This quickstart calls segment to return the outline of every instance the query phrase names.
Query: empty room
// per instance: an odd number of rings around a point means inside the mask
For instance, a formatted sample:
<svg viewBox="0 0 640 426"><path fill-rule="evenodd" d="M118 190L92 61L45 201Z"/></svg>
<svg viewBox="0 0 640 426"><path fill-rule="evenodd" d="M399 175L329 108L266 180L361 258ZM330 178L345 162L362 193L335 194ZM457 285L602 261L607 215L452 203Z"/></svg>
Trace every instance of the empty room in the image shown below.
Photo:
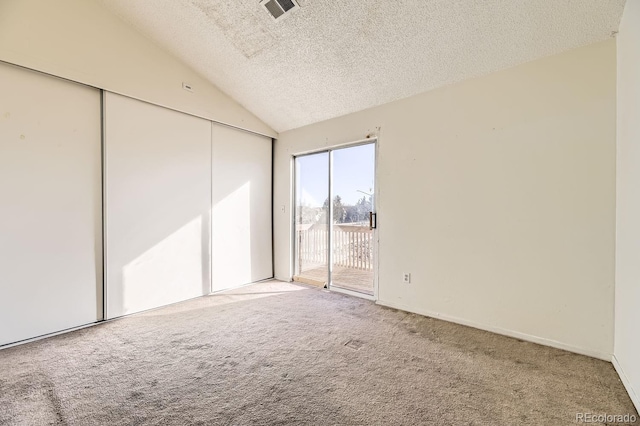
<svg viewBox="0 0 640 426"><path fill-rule="evenodd" d="M299 0L0 0L0 425L503 425L640 424L640 0L420 0L343 2Z"/></svg>

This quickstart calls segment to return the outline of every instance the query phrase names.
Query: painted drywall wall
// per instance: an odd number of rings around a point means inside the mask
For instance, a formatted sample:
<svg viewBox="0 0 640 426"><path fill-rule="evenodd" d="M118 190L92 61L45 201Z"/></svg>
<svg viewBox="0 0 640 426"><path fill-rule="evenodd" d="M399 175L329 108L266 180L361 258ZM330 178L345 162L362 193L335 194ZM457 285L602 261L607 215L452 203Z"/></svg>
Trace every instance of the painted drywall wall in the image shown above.
<svg viewBox="0 0 640 426"><path fill-rule="evenodd" d="M0 64L0 345L6 344L94 322L102 317L102 242L100 94L98 90L6 64Z"/></svg>
<svg viewBox="0 0 640 426"><path fill-rule="evenodd" d="M283 133L276 142L274 207L276 277L287 281L291 276L291 155L378 134L379 303L418 313L435 316L610 360L613 344L615 200L616 53L615 40L609 40L389 104ZM402 272L412 273L412 283L402 284Z"/></svg>
<svg viewBox="0 0 640 426"><path fill-rule="evenodd" d="M640 132L640 1L627 1L617 40L618 81L617 96L617 217L616 256L615 306L615 332L614 363L636 407L640 410L640 223Z"/></svg>
<svg viewBox="0 0 640 426"><path fill-rule="evenodd" d="M277 135L273 130L231 98L175 58L141 35L97 2L81 0L0 0L0 60L37 70L196 115L270 136ZM193 88L193 92L184 91L181 82L188 82Z"/></svg>
<svg viewBox="0 0 640 426"><path fill-rule="evenodd" d="M212 158L212 291L217 291L273 277L272 256L271 191L272 141L268 138L213 123L211 132Z"/></svg>
<svg viewBox="0 0 640 426"><path fill-rule="evenodd" d="M107 92L105 96L105 226L107 319L177 302L210 293L211 132L211 123L206 120Z"/></svg>

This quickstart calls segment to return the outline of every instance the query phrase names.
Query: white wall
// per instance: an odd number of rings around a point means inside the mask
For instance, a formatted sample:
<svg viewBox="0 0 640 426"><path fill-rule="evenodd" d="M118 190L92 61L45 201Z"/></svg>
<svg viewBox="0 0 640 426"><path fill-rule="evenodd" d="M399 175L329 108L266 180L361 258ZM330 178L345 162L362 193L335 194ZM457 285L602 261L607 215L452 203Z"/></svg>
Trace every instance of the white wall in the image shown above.
<svg viewBox="0 0 640 426"><path fill-rule="evenodd" d="M0 345L94 322L102 316L102 263L101 162L100 94L97 90L24 69L0 63Z"/></svg>
<svg viewBox="0 0 640 426"><path fill-rule="evenodd" d="M640 411L640 207L640 6L640 1L627 1L617 40L618 79L617 166L617 227L616 252L615 317L615 336L614 363L636 407Z"/></svg>
<svg viewBox="0 0 640 426"><path fill-rule="evenodd" d="M96 1L76 0L0 0L0 60L37 70L182 111L270 136L276 136L275 132L260 120L199 75L131 28ZM194 88L193 94L182 89L182 82L190 83Z"/></svg>
<svg viewBox="0 0 640 426"><path fill-rule="evenodd" d="M172 303L210 293L210 220L211 198L211 123L206 120L107 92L105 96L105 212L106 280L107 319Z"/></svg>
<svg viewBox="0 0 640 426"><path fill-rule="evenodd" d="M212 291L217 291L273 277L272 264L271 178L272 144L271 139L217 124L212 124L212 189Z"/></svg>
<svg viewBox="0 0 640 426"><path fill-rule="evenodd" d="M361 139L372 133L379 133L379 302L409 311L432 315L610 360L613 347L613 300L614 294L616 46L613 39L382 106L283 133L276 142L275 183L275 243L276 277L287 280L291 275L290 227L291 205L290 157L296 153ZM412 284L401 283L402 272L412 273Z"/></svg>

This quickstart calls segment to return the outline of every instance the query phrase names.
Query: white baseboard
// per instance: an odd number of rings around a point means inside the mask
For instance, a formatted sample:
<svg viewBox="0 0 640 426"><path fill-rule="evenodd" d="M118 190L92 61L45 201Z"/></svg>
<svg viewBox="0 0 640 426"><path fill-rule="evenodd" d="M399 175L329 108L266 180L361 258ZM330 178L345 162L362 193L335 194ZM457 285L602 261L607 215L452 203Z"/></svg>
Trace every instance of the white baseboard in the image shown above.
<svg viewBox="0 0 640 426"><path fill-rule="evenodd" d="M627 375L614 354L612 357L612 363L631 399L638 412L640 412L640 397L633 387Z"/></svg>
<svg viewBox="0 0 640 426"><path fill-rule="evenodd" d="M380 305L438 319L463 325L526 341L556 348L606 361L611 363L612 358L612 354L574 346L553 340L523 333L498 327L482 324L472 321L427 310L417 310L406 307L399 304L378 300L376 303Z"/></svg>
<svg viewBox="0 0 640 426"><path fill-rule="evenodd" d="M293 280L291 276L289 277L280 277L276 275L273 279L276 280L286 282L292 282Z"/></svg>
<svg viewBox="0 0 640 426"><path fill-rule="evenodd" d="M5 349L12 347L26 344L49 338L55 336L68 333L86 328L96 326L106 321L100 321L95 322L82 325L45 334L22 340L15 342L9 343L4 345L0 345L0 350Z"/></svg>

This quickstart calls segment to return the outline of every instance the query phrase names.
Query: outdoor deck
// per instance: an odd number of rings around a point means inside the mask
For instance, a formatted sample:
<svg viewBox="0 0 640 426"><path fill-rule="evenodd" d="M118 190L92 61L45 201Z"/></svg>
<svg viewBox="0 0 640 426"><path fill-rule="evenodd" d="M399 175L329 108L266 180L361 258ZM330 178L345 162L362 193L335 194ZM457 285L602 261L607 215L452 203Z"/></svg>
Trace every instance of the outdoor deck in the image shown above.
<svg viewBox="0 0 640 426"><path fill-rule="evenodd" d="M332 278L332 286L372 295L374 291L373 233L367 225L357 224L341 224L334 227L331 241L333 269ZM296 266L299 273L294 277L295 281L316 285L326 285L328 280L329 244L327 226L316 226L311 228L299 229L296 234L297 248Z"/></svg>

